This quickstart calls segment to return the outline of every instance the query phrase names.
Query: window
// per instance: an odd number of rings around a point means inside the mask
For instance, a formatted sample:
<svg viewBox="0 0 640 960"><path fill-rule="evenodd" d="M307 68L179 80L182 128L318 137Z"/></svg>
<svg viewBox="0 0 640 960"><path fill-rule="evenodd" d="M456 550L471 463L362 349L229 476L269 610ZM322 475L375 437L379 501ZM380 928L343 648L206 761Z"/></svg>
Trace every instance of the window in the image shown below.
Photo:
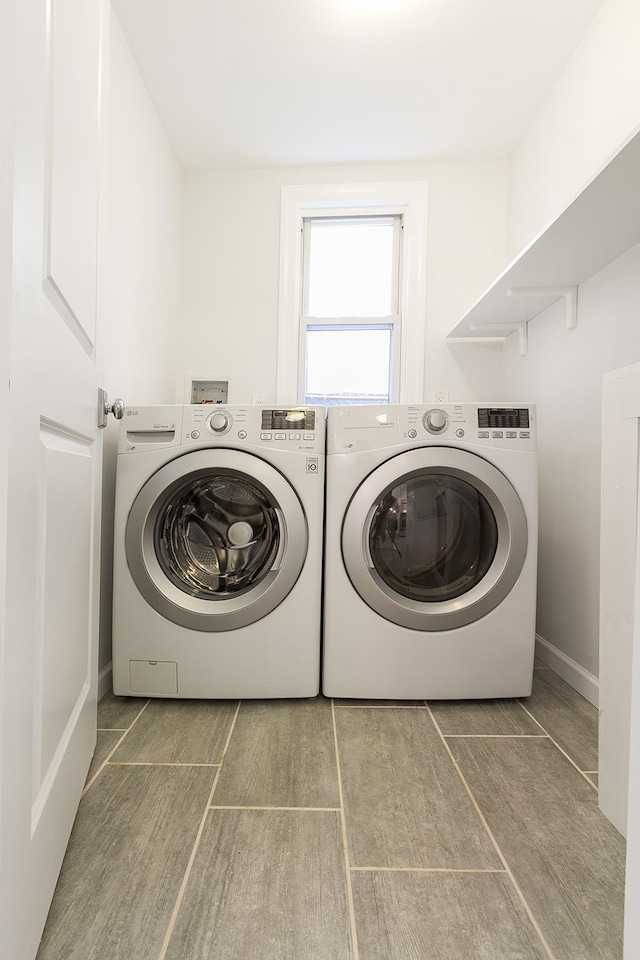
<svg viewBox="0 0 640 960"><path fill-rule="evenodd" d="M427 184L419 181L381 184L361 184L282 187L281 222L280 307L278 337L277 402L287 404L294 402L419 402L423 400Z"/></svg>
<svg viewBox="0 0 640 960"><path fill-rule="evenodd" d="M305 217L303 224L303 263L301 315L299 337L299 378L303 402L329 405L337 403L388 403L398 398L400 327L398 283L399 278L401 217L357 216L353 217Z"/></svg>

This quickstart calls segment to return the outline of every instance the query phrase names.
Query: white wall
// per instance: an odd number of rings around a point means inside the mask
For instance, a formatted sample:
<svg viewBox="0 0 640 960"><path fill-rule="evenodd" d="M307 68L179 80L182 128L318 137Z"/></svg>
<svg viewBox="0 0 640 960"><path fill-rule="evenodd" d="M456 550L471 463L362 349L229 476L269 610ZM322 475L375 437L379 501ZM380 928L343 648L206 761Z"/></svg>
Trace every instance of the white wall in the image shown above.
<svg viewBox="0 0 640 960"><path fill-rule="evenodd" d="M640 359L640 244L578 287L578 328L567 332L564 323L564 302L560 301L529 323L529 354L524 358L518 356L516 338L510 336L505 349L505 388L514 400L534 400L538 405L540 488L540 525L538 633L546 641L593 676L598 676L599 614L600 465L602 374Z"/></svg>
<svg viewBox="0 0 640 960"><path fill-rule="evenodd" d="M510 257L515 255L544 228L551 223L640 126L640 3L636 0L606 0L512 157L510 180L509 247Z"/></svg>
<svg viewBox="0 0 640 960"><path fill-rule="evenodd" d="M189 372L231 379L231 402L249 402L258 393L268 402L275 401L278 305L280 198L281 185L422 180L429 182L429 215L426 316L427 334L425 365L426 400L437 390L448 390L453 400L495 396L501 382L502 357L499 346L445 345L443 338L504 265L506 256L506 165L498 162L445 163L193 172L185 176L184 225L184 262L182 312L185 335L178 346L177 399L182 399L184 374Z"/></svg>
<svg viewBox="0 0 640 960"><path fill-rule="evenodd" d="M111 399L122 396L127 404L174 402L175 349L180 329L178 309L181 257L182 172L113 12L111 17L108 107L108 140L105 160L108 182L106 237L100 272L101 297L99 350L104 385ZM105 432L101 606L101 641L99 669L103 671L110 661L112 541L117 426L113 419Z"/></svg>
<svg viewBox="0 0 640 960"><path fill-rule="evenodd" d="M538 633L552 647L544 652L546 659L590 699L597 700L598 638L601 394L603 373L640 359L639 309L640 305L639 254L637 248L579 286L577 330L565 331L562 300L529 324L529 357L519 358L514 337L509 338L504 357L505 390L514 399L535 400L539 406L540 483L541 487ZM640 4L635 0L606 0L511 158L508 244L511 257L558 216L640 126Z"/></svg>

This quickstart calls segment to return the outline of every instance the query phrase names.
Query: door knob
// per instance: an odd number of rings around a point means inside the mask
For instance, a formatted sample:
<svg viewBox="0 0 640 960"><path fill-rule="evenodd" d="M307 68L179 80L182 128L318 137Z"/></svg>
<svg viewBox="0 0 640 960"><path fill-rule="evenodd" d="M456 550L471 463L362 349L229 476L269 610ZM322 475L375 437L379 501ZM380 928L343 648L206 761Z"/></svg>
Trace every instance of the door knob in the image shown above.
<svg viewBox="0 0 640 960"><path fill-rule="evenodd" d="M99 388L98 393L98 428L105 428L107 425L107 417L111 412L116 420L122 419L125 411L125 402L120 398L116 398L113 403L109 403L108 395L103 388Z"/></svg>

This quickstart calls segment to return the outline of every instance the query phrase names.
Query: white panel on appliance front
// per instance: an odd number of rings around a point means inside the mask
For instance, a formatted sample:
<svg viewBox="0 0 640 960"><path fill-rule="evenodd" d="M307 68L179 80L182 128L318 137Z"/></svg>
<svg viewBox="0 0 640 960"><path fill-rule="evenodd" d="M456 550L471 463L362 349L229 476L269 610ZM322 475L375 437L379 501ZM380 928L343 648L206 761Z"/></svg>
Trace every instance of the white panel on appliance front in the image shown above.
<svg viewBox="0 0 640 960"><path fill-rule="evenodd" d="M90 685L91 655L88 639L91 616L92 538L92 510L94 479L93 447L91 442L47 422L42 422L40 433L41 446L38 557L34 574L34 590L39 616L39 654L37 682L42 695L36 699L38 714L34 726L35 737L33 790L34 806L39 806L38 795L52 781L58 759L62 757Z"/></svg>
<svg viewBox="0 0 640 960"><path fill-rule="evenodd" d="M53 0L51 8L48 184L48 236L46 263L47 279L63 318L87 353L91 354L95 344L99 159L101 7L99 3L87 3L82 0Z"/></svg>

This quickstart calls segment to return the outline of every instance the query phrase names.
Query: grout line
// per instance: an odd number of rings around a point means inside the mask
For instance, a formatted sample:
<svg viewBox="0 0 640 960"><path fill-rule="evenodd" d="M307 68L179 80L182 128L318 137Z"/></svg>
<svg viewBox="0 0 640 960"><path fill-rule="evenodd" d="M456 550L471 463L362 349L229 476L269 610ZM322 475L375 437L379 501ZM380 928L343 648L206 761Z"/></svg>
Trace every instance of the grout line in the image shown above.
<svg viewBox="0 0 640 960"><path fill-rule="evenodd" d="M508 874L507 870L503 869L443 868L392 867L363 866L365 867L351 867L351 872L380 872L403 873L435 873L489 874L497 874L501 875Z"/></svg>
<svg viewBox="0 0 640 960"><path fill-rule="evenodd" d="M108 766L141 766L164 767L220 767L222 764L210 763L188 762L168 762L154 761L150 762L140 761L108 761Z"/></svg>
<svg viewBox="0 0 640 960"><path fill-rule="evenodd" d="M588 770L582 772L588 775L595 775L599 773L599 771L597 770L592 770L594 771Z"/></svg>
<svg viewBox="0 0 640 960"><path fill-rule="evenodd" d="M229 730L229 734L220 758L220 771L224 765L234 731L236 729L236 725L242 704L242 700L238 700L238 705L234 714ZM212 792L207 805L207 809L213 806L213 792ZM218 785L218 778L217 776L214 788ZM161 956L159 960L163 960Z"/></svg>
<svg viewBox="0 0 640 960"><path fill-rule="evenodd" d="M340 807L312 807L290 806L265 806L249 805L245 806L239 805L217 805L211 804L209 809L214 810L219 810L266 811L291 811L314 812L340 812Z"/></svg>
<svg viewBox="0 0 640 960"><path fill-rule="evenodd" d="M208 797L186 869L179 889L174 907L165 934L158 960L164 960L181 906L204 829L210 807L219 779L224 759L226 755L242 702L239 700L231 725L222 755L220 764L217 768L212 787Z"/></svg>
<svg viewBox="0 0 640 960"><path fill-rule="evenodd" d="M430 708L429 713L439 735L482 823L508 875L533 927L537 934L549 960L554 960L553 954L523 893L492 831L460 767L450 749Z"/></svg>
<svg viewBox="0 0 640 960"><path fill-rule="evenodd" d="M99 727L97 727L97 732L126 732L129 728L125 727L121 728Z"/></svg>
<svg viewBox="0 0 640 960"><path fill-rule="evenodd" d="M550 741L580 774L593 789L598 790L594 783L590 780L589 780L585 773L564 749L560 745L557 741L536 718L522 702L521 703L522 708L539 727L543 730Z"/></svg>
<svg viewBox="0 0 640 960"><path fill-rule="evenodd" d="M359 952L351 875L351 869L348 845L342 776L341 770L335 708L335 702L332 698L331 704L337 779L340 804L340 818L345 867L345 874L348 910L353 951L353 960L359 960Z"/></svg>
<svg viewBox="0 0 640 960"><path fill-rule="evenodd" d="M449 734L443 733L442 736L447 739L461 738L464 739L545 739L550 739L547 734L534 735L520 734Z"/></svg>
<svg viewBox="0 0 640 960"><path fill-rule="evenodd" d="M122 735L112 749L107 755L105 759L89 781L85 784L79 800L82 800L88 791L93 785L101 773L110 761L110 759L123 742L133 727L138 721L141 716L151 702L149 698L140 710L128 728L126 728Z"/></svg>

